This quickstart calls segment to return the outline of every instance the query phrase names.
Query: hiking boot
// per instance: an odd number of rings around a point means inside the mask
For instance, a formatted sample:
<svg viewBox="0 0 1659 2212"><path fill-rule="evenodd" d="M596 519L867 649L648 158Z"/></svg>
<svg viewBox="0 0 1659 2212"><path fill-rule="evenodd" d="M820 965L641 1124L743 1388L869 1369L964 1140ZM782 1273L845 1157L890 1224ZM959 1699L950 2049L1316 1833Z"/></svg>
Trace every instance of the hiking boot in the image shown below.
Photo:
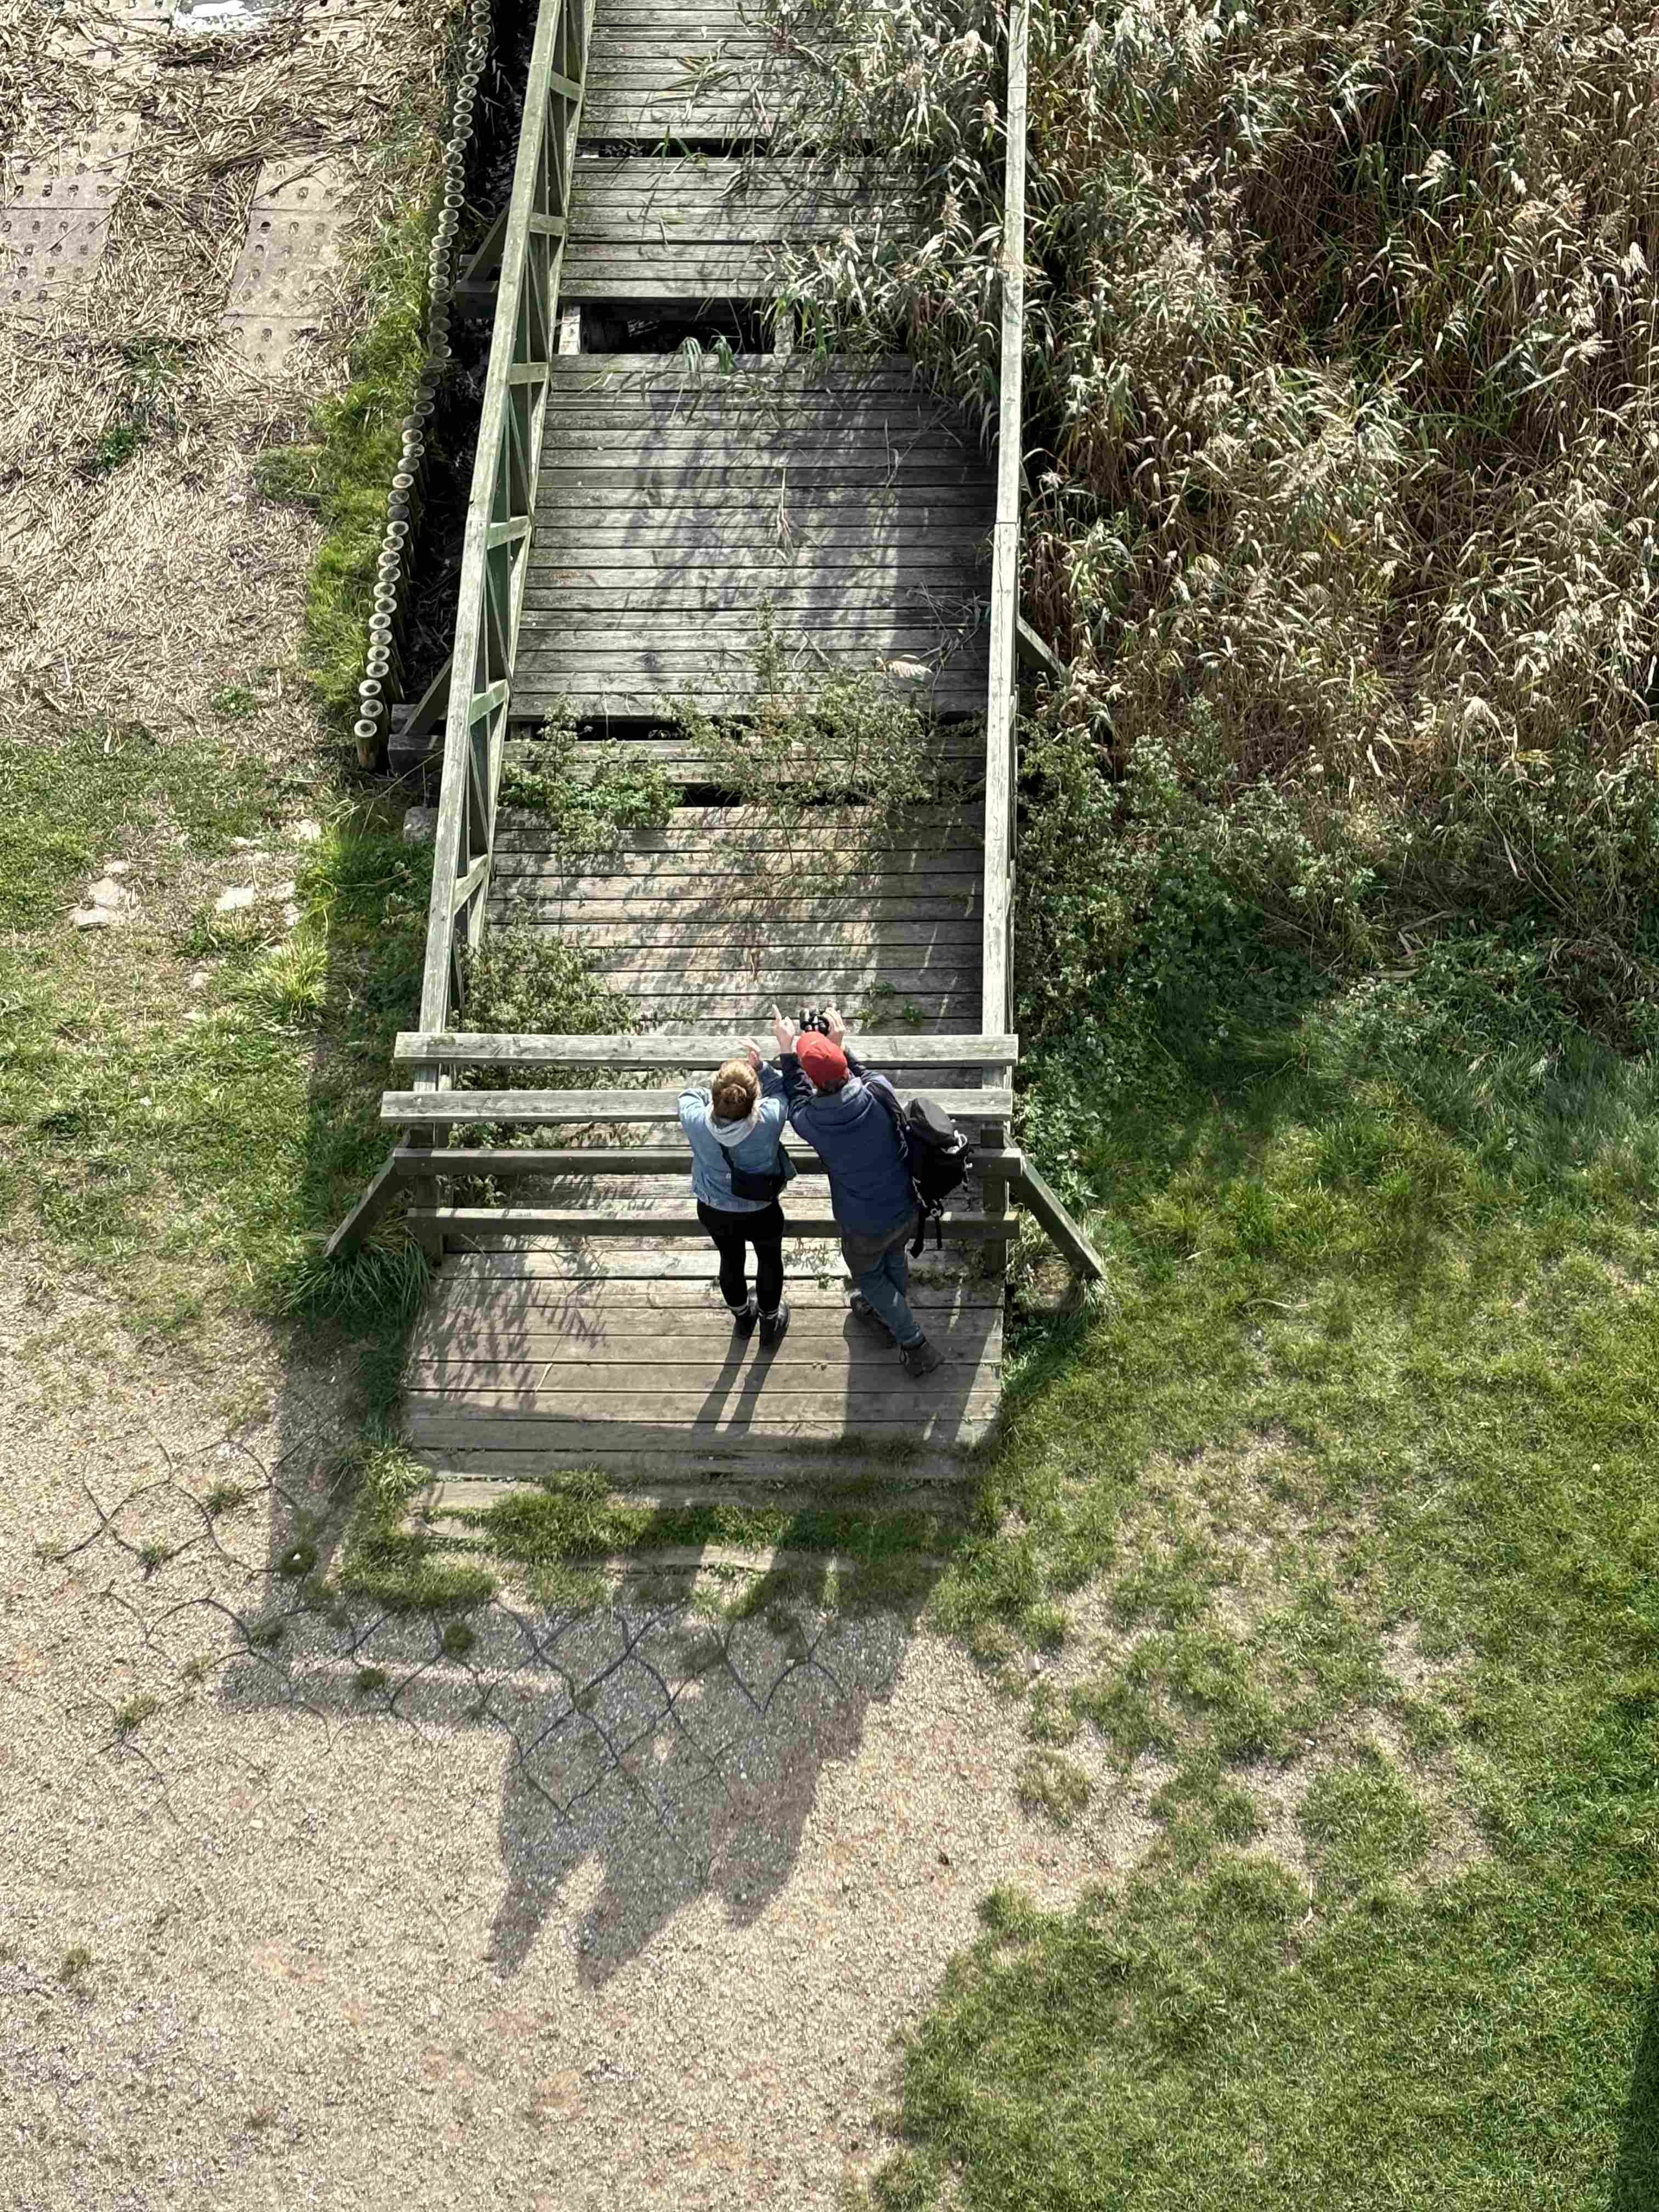
<svg viewBox="0 0 1659 2212"><path fill-rule="evenodd" d="M900 1355L906 1371L914 1379L920 1379L932 1373L943 1364L943 1356L923 1334L910 1345L900 1346Z"/></svg>
<svg viewBox="0 0 1659 2212"><path fill-rule="evenodd" d="M733 1330L740 1338L746 1339L753 1334L756 1327L758 1310L755 1298L750 1297L743 1309L738 1310L727 1309L731 1312Z"/></svg>
<svg viewBox="0 0 1659 2212"><path fill-rule="evenodd" d="M787 1301L781 1301L775 1315L760 1316L759 1327L761 1345L764 1349L776 1346L787 1332L790 1319L790 1308Z"/></svg>
<svg viewBox="0 0 1659 2212"><path fill-rule="evenodd" d="M890 1331L867 1299L860 1293L854 1292L850 1298L850 1310L853 1316L881 1337L890 1340Z"/></svg>

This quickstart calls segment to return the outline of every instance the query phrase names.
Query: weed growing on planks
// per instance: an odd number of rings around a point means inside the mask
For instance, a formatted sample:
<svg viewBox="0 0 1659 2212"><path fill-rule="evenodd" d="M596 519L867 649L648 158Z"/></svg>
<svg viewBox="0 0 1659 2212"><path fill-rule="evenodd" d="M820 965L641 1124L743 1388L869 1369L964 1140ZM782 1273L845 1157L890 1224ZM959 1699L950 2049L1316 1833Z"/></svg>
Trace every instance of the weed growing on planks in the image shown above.
<svg viewBox="0 0 1659 2212"><path fill-rule="evenodd" d="M545 826L554 850L567 866L615 849L625 830L661 828L671 819L677 793L676 784L659 768L640 760L645 748L615 744L580 745L574 715L562 702L547 715L536 740L510 753L503 771L501 797L504 807L533 811Z"/></svg>

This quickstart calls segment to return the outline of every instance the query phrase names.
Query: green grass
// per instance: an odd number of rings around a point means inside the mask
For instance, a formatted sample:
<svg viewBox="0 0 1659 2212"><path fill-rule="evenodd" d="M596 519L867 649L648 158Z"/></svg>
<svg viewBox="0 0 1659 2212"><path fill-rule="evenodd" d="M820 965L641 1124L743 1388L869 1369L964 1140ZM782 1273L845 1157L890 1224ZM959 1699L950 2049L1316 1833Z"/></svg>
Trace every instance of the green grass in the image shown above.
<svg viewBox="0 0 1659 2212"><path fill-rule="evenodd" d="M194 924L172 946L134 940L140 970L124 1001L85 947L58 935L47 949L0 954L0 994L9 1010L0 1036L0 1126L8 1131L9 1170L0 1180L0 1212L27 1204L42 1233L66 1254L162 1281L168 1266L212 1268L222 1295L273 1316L379 1322L410 1312L426 1280L423 1262L393 1231L349 1270L323 1270L313 1239L342 1216L385 1155L377 1103L389 1070L389 1041L416 997L430 860L363 810L312 846L295 880L303 920L291 937L268 945L257 930L224 931L210 942ZM92 811L73 755L61 763L61 784L39 783L29 793L39 811L13 817L13 836L35 856L37 884L83 847L106 847L122 796L104 793L101 818ZM238 817L197 797L192 849L212 849ZM183 963L206 956L216 960L210 984L188 1000L199 1021L182 1021Z"/></svg>
<svg viewBox="0 0 1659 2212"><path fill-rule="evenodd" d="M0 933L33 932L52 925L77 898L87 876L135 840L164 831L153 866L161 886L168 879L169 845L205 856L226 853L234 836L255 836L275 819L283 797L279 783L262 764L195 739L161 736L138 723L106 723L70 731L28 729L0 734L0 778L8 797L0 816Z"/></svg>
<svg viewBox="0 0 1659 2212"><path fill-rule="evenodd" d="M1139 1109L1076 1121L1071 1167L1111 1271L1096 1316L1019 1342L1006 1435L987 1472L976 1534L946 1565L933 1612L994 1662L1053 1637L1053 1606L1090 1584L1105 1599L1061 1644L1079 1662L1027 1704L1027 1799L1042 1810L1086 1748L1163 1763L1150 1856L1063 1914L1000 1894L903 2053L900 2152L875 2190L887 2206L1145 2208L1594 2208L1659 2203L1655 1961L1659 1954L1659 1234L1651 1192L1659 1131L1651 1065L1600 1048L1549 1010L1389 984L1389 1024L1373 1021L1374 985L1326 992L1313 978L1273 1023L1244 992L1150 1038Z"/></svg>

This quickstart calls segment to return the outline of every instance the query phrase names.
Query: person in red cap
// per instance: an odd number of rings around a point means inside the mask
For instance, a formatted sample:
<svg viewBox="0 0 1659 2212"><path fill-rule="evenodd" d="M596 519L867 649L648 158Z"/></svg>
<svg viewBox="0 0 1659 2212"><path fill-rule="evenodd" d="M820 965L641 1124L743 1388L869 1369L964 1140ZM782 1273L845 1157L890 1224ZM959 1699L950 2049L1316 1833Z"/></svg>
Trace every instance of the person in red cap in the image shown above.
<svg viewBox="0 0 1659 2212"><path fill-rule="evenodd" d="M832 1208L842 1237L843 1257L856 1285L851 1307L861 1322L892 1337L908 1373L919 1379L941 1364L941 1356L923 1333L908 1302L908 1243L916 1225L916 1201L896 1126L898 1102L886 1077L868 1073L845 1048L845 1026L836 1007L824 1009L830 1033L801 1032L775 1007L771 1015L791 1123L823 1158L829 1176Z"/></svg>

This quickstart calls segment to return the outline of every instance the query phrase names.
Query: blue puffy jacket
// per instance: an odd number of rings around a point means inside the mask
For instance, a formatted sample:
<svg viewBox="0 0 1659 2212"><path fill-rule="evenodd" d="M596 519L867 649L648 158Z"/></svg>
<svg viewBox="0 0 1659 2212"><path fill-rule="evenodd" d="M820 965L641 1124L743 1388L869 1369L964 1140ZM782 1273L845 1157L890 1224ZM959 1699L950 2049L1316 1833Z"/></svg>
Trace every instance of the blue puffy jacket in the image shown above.
<svg viewBox="0 0 1659 2212"><path fill-rule="evenodd" d="M849 1054L849 1080L838 1093L817 1092L793 1053L785 1053L779 1062L788 1097L788 1118L795 1128L819 1153L828 1171L834 1216L842 1232L869 1237L895 1227L915 1210L915 1200L891 1113L871 1086L881 1085L897 1103L887 1078L867 1073Z"/></svg>
<svg viewBox="0 0 1659 2212"><path fill-rule="evenodd" d="M792 1170L789 1163L780 1156L787 1110L785 1086L776 1069L768 1066L762 1069L757 1128L734 1146L724 1146L713 1133L712 1094L706 1087L689 1086L679 1094L678 1120L690 1141L692 1155L692 1187L695 1198L718 1210L734 1212L758 1211L771 1201L742 1198L733 1193L731 1178L732 1163L751 1173L767 1175Z"/></svg>

